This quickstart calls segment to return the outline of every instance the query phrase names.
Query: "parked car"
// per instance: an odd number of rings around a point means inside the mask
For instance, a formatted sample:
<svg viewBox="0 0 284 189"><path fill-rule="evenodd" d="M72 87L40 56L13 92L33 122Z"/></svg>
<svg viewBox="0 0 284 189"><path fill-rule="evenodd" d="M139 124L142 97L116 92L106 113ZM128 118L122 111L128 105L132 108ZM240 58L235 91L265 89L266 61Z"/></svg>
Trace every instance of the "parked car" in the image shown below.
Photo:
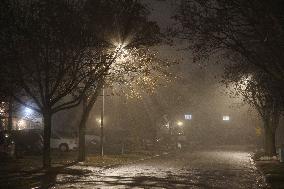
<svg viewBox="0 0 284 189"><path fill-rule="evenodd" d="M42 154L43 144L43 139L41 130L32 129L29 129L25 130L13 130L11 134L14 140L15 144L15 150L16 156L20 157L24 155L25 154L39 155Z"/></svg>
<svg viewBox="0 0 284 189"><path fill-rule="evenodd" d="M54 149L58 149L63 152L66 152L70 150L75 150L77 147L77 139L75 138L71 138L60 136L57 134L52 134L50 141L50 147Z"/></svg>
<svg viewBox="0 0 284 189"><path fill-rule="evenodd" d="M90 144L97 145L95 144L100 144L100 136L95 135L91 135L87 134L85 136L85 142L88 146Z"/></svg>
<svg viewBox="0 0 284 189"><path fill-rule="evenodd" d="M5 131L1 131L3 132L0 132L0 157L13 157L15 153L15 143L12 136Z"/></svg>

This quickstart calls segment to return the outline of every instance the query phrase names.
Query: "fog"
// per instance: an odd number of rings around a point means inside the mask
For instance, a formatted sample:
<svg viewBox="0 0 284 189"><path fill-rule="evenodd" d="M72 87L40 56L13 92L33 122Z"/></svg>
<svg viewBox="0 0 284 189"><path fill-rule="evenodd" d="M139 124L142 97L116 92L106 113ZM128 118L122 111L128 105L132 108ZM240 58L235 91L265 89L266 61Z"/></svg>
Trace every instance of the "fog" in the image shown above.
<svg viewBox="0 0 284 189"><path fill-rule="evenodd" d="M124 94L114 95L112 89L106 89L104 122L106 132L110 135L119 135L140 140L146 139L155 140L160 137L161 133L167 133L170 128L165 128L165 123L164 116L166 115L171 127L181 131L186 137L187 142L192 143L199 143L208 145L237 144L262 145L263 141L262 123L256 111L248 105L242 101L241 97L237 98L229 95L232 89L220 83L224 69L222 64L225 60L213 57L206 62L198 63L193 63L193 59L191 53L182 49L186 46L185 42L179 40L175 40L173 46L164 45L153 48L160 53L161 58L166 58L172 60L178 60L180 64L170 67L171 71L176 78L164 86L158 87L153 94L143 93L143 89L137 89L142 95L142 99L129 99ZM175 21L170 17L174 14L175 6L175 2L171 1L148 1L143 1L151 7L151 12L150 19L157 22L163 31L166 31L169 25L175 24ZM80 106L73 110L61 112L54 116L54 124L55 130L67 130L72 132L76 132L80 117L82 107ZM102 97L99 96L87 123L87 132L99 135L101 110L102 108ZM192 115L192 120L185 120L184 115ZM178 121L184 122L182 128L176 125ZM229 116L230 121L223 121L223 116ZM284 130L281 126L278 130ZM280 140L279 135L277 140Z"/></svg>
<svg viewBox="0 0 284 189"><path fill-rule="evenodd" d="M257 133L261 123L255 111L247 105L239 98L233 98L229 95L230 89L220 83L224 69L222 65L223 60L217 60L221 63L216 64L217 59L214 57L207 62L199 63L193 63L193 59L190 52L181 50L186 45L176 39L174 46L159 46L154 48L159 51L161 57L179 61L180 63L171 67L171 71L176 78L165 86L158 87L153 94L143 93L143 89L137 89L142 95L142 99L129 99L123 94L117 95L113 95L112 89L106 89L104 123L107 134L111 135L115 134L130 138L155 140L160 137L161 133L167 133L165 126L164 115L168 117L170 127L182 132L186 137L187 142L192 143L199 143L208 145L237 144L250 144L255 145L262 142L262 138ZM151 19L158 22L162 30L166 30L169 24L175 24L170 15L166 16L162 13L167 12L169 13L174 11L173 2L157 1L144 1L152 6ZM54 126L55 130L61 130L75 132L80 118L82 106L73 110L61 112L54 116ZM99 96L87 123L87 132L99 135L101 110L102 108L102 96ZM192 115L192 120L185 120L186 113ZM229 116L230 121L223 121L223 116ZM182 129L177 124L178 120L183 122Z"/></svg>

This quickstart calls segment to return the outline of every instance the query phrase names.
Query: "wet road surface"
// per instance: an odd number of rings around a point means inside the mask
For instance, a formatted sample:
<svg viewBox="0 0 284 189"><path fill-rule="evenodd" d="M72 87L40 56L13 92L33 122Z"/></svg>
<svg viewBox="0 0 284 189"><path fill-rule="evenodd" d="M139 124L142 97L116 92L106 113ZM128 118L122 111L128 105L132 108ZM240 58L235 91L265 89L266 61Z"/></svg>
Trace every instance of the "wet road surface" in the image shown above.
<svg viewBox="0 0 284 189"><path fill-rule="evenodd" d="M63 175L65 174L57 175L57 183L54 188L84 188L88 189L93 188L153 188L157 189L160 188L205 188L228 189L256 189L267 188L262 175L257 170L251 159L250 153L246 151L213 149L215 150L204 150L188 152L181 152L175 155L169 155L158 157L140 162L108 169L102 169L91 167L85 167L84 169L90 170L87 173L79 176ZM82 167L76 166L73 169L82 169Z"/></svg>

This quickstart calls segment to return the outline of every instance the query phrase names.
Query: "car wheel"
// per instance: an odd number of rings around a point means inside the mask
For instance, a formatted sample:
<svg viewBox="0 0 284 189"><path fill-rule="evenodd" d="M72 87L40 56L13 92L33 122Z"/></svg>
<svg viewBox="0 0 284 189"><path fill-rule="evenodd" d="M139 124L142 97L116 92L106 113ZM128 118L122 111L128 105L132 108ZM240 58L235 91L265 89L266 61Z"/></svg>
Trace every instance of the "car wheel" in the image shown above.
<svg viewBox="0 0 284 189"><path fill-rule="evenodd" d="M61 144L59 145L59 149L61 152L65 152L69 151L69 149L68 145L64 143L65 144Z"/></svg>

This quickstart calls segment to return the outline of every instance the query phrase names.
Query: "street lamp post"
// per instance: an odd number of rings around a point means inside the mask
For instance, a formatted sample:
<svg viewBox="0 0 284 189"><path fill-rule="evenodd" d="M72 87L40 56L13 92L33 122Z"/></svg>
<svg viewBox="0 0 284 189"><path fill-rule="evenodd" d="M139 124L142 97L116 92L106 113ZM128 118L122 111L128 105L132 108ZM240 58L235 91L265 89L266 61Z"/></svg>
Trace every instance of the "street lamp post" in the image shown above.
<svg viewBox="0 0 284 189"><path fill-rule="evenodd" d="M104 156L104 119L105 103L105 87L103 84L102 89L102 102L101 117L100 124L101 122L100 137L100 150L101 156ZM121 44L118 45L119 51L123 50L123 45ZM101 61L101 56L99 57L100 59L100 63Z"/></svg>
<svg viewBox="0 0 284 189"><path fill-rule="evenodd" d="M100 150L101 156L104 156L104 117L105 101L105 91L104 86L103 84L102 91L102 102L101 117L101 122L100 120L101 125L100 142Z"/></svg>

